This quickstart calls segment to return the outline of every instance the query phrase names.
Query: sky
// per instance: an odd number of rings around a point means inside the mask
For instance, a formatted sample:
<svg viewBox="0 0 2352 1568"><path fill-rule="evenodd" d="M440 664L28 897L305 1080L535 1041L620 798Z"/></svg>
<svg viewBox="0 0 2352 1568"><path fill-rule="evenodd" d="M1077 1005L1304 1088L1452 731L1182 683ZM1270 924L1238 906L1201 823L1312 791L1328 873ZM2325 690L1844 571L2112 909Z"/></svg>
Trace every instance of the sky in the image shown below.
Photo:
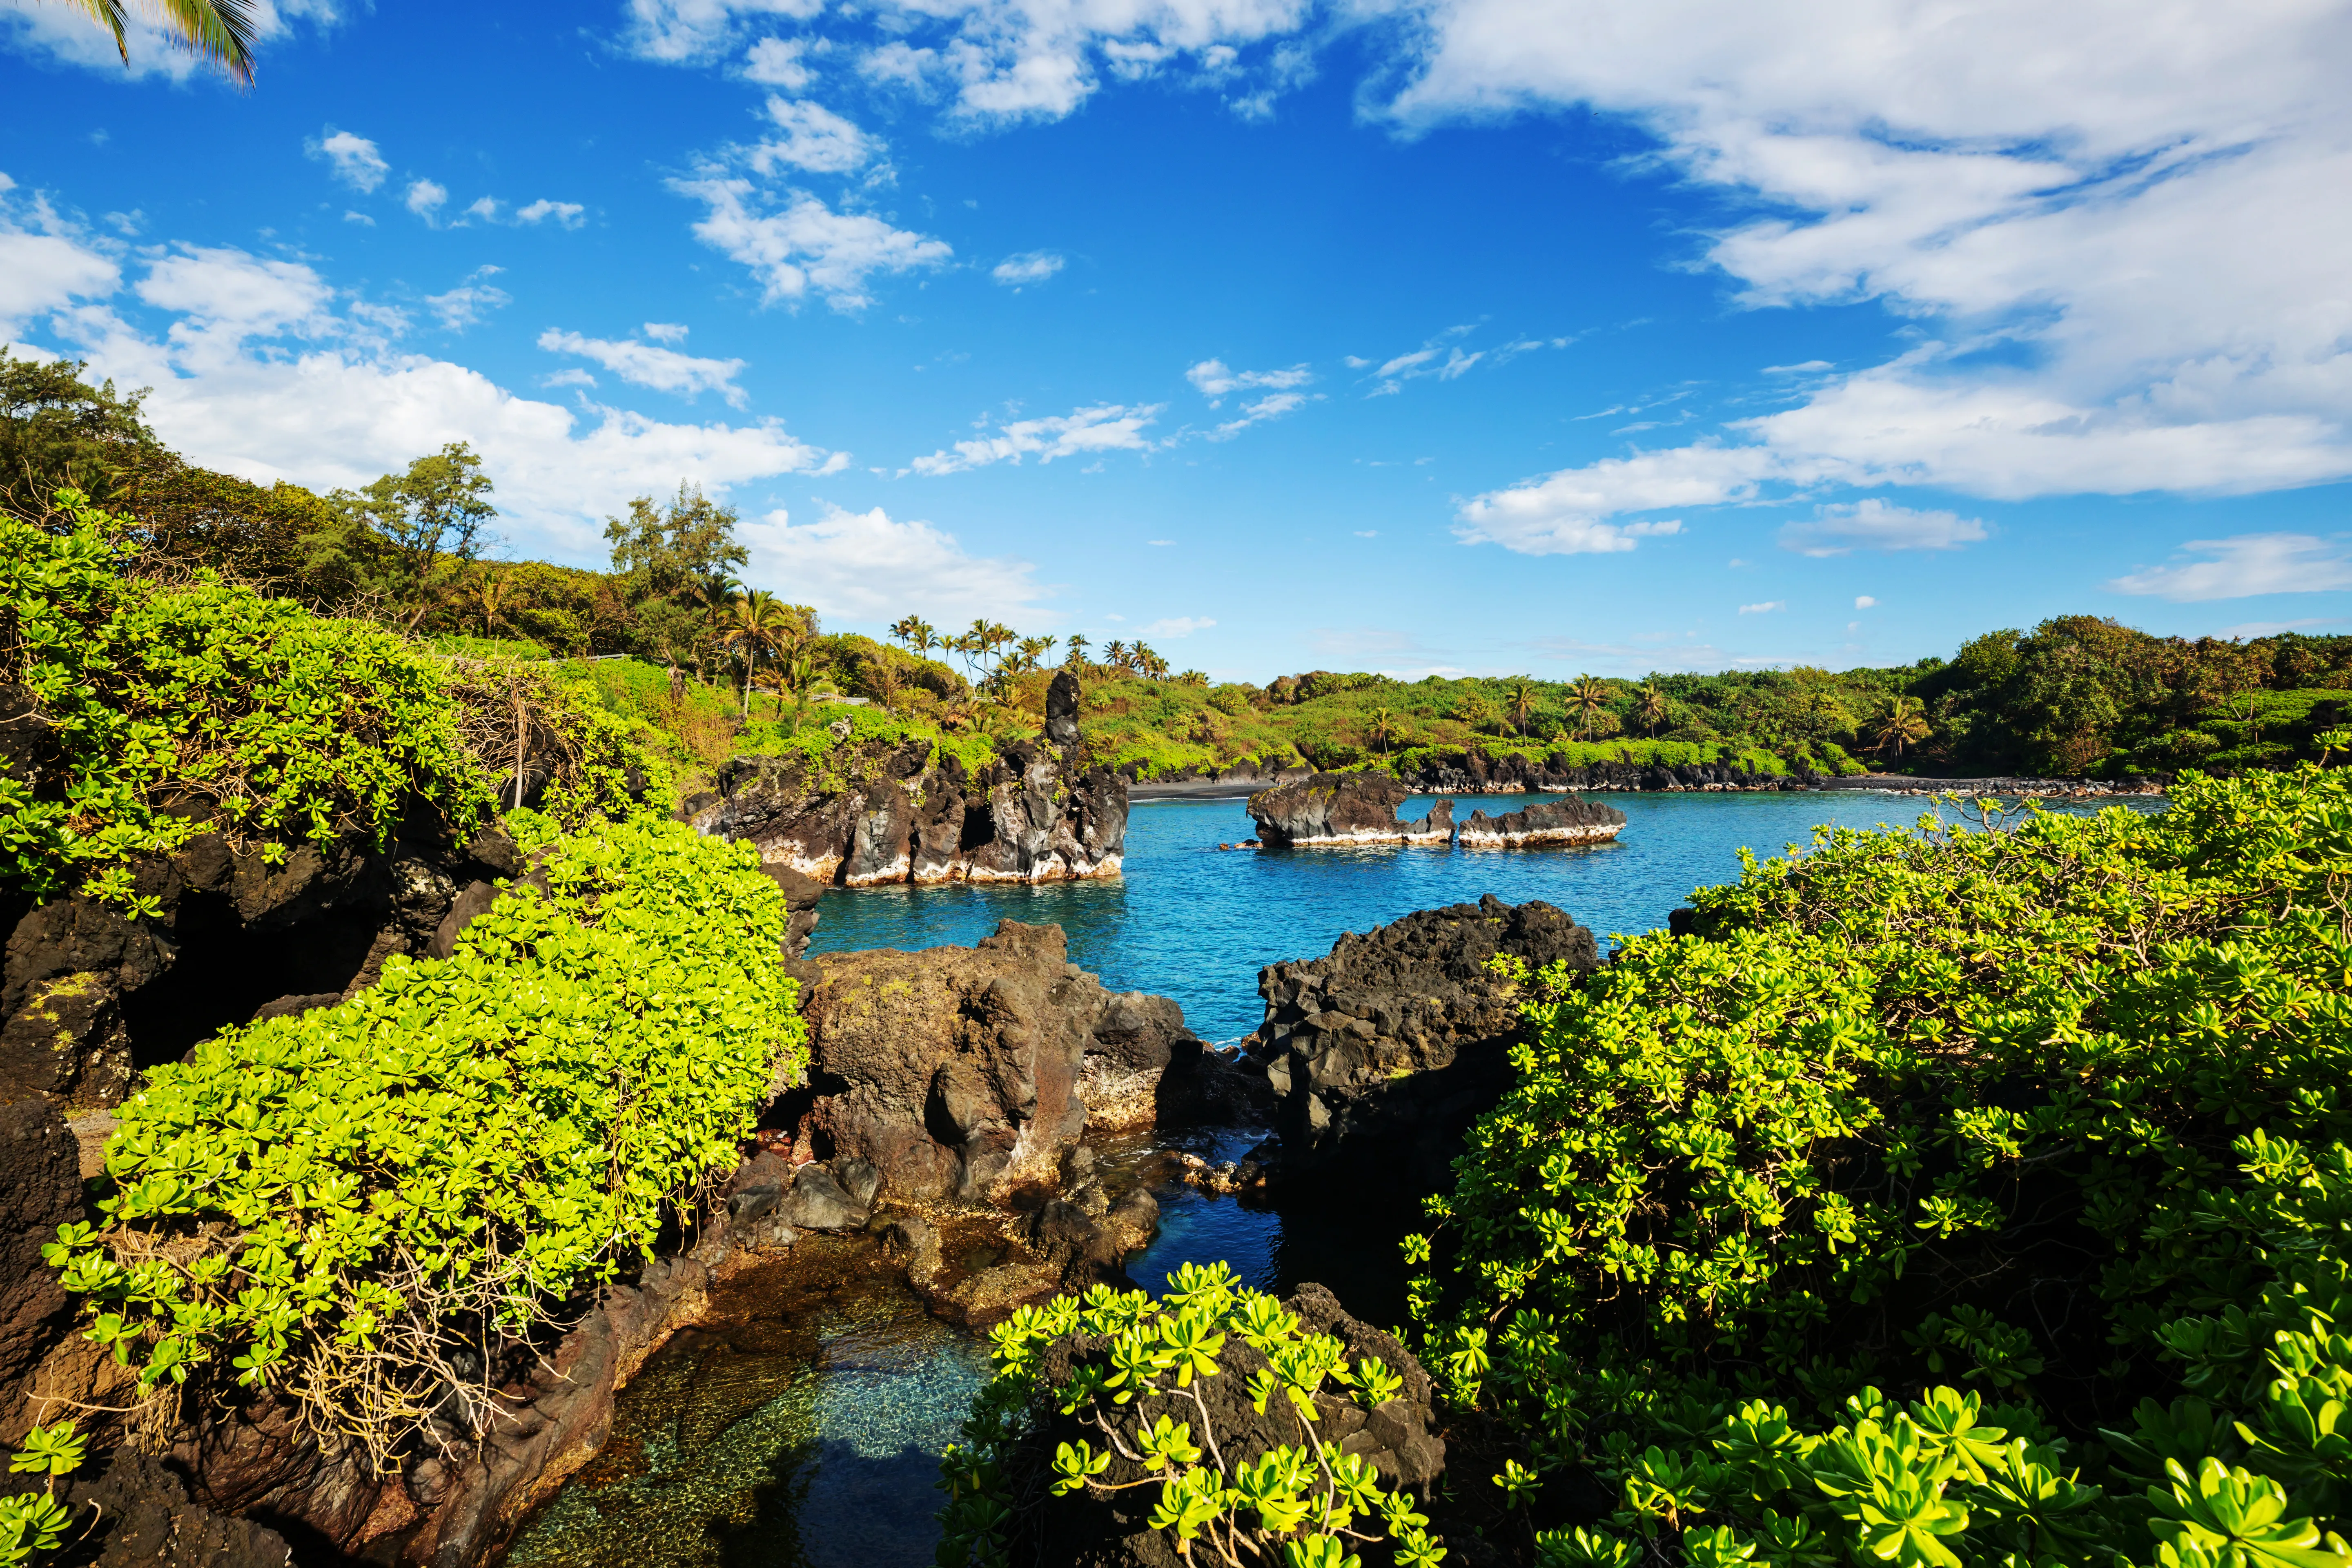
<svg viewBox="0 0 2352 1568"><path fill-rule="evenodd" d="M257 0L264 34L247 90L137 26L128 69L84 11L61 0L0 0L0 341L142 388L158 435L194 461L258 479L355 487L454 440L471 443L496 481L503 554L604 565L604 518L690 482L740 509L752 584L819 607L828 628L878 633L898 616L1150 643L1174 667L1251 681L1314 668L1541 676L1915 661L1986 630L2087 612L2178 635L2352 631L2352 4L2287 0L594 0L583 6Z"/></svg>

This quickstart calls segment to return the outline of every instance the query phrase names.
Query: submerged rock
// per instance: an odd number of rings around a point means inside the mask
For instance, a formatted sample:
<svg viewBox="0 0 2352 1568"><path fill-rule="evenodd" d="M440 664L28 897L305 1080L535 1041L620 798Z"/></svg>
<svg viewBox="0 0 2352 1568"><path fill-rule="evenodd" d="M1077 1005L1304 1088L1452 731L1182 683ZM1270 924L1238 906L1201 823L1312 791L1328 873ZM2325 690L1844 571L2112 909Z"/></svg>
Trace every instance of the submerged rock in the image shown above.
<svg viewBox="0 0 2352 1568"><path fill-rule="evenodd" d="M1575 972L1598 967L1593 933L1547 902L1507 906L1490 894L1479 902L1418 912L1365 934L1344 934L1326 958L1269 965L1259 976L1266 1015L1244 1048L1264 1067L1277 1100L1283 1180L1315 1176L1368 1190L1431 1192L1444 1185L1466 1126L1498 1099L1511 1080L1508 1048L1523 1037L1517 987L1486 966L1498 954L1518 958L1533 972L1557 961Z"/></svg>
<svg viewBox="0 0 2352 1568"><path fill-rule="evenodd" d="M1491 817L1480 809L1456 829L1455 843L1465 847L1520 847L1596 843L1613 839L1627 822L1623 812L1571 795L1566 799L1536 803L1521 810Z"/></svg>
<svg viewBox="0 0 2352 1568"><path fill-rule="evenodd" d="M1453 837L1452 800L1439 800L1419 823L1400 823L1395 810L1409 795L1403 785L1383 774L1317 773L1303 780L1283 783L1249 796L1246 810L1259 826L1258 838L1268 848L1368 844L1445 844Z"/></svg>

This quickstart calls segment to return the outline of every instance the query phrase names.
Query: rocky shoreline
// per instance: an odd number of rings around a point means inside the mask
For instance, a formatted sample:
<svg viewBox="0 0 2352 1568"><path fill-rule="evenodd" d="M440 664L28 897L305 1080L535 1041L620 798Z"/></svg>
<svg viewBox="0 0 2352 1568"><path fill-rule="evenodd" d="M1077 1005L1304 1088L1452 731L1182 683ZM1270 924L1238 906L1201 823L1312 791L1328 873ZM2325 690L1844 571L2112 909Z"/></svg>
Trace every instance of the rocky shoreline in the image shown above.
<svg viewBox="0 0 2352 1568"><path fill-rule="evenodd" d="M1409 796L1405 786L1383 774L1320 773L1261 791L1248 797L1247 810L1257 826L1256 845L1267 849L1397 844L1475 847L1525 847L1593 844L1612 840L1627 821L1622 812L1575 797L1535 804L1518 812L1490 818L1482 809L1459 826L1453 822L1454 800L1441 797L1418 822L1400 822L1395 810Z"/></svg>

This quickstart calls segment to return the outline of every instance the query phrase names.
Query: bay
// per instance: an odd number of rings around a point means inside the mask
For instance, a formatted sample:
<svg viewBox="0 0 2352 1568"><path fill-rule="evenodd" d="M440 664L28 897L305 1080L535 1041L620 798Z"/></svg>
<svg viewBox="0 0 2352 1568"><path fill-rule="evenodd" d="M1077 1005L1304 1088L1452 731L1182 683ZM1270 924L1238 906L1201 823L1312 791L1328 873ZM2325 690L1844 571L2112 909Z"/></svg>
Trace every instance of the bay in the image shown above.
<svg viewBox="0 0 2352 1568"><path fill-rule="evenodd" d="M1594 794L1628 817L1617 842L1570 849L1485 850L1397 846L1265 852L1221 848L1253 831L1240 799L1150 802L1133 806L1122 879L1034 888L960 886L828 891L810 952L972 944L1005 919L1063 926L1072 960L1114 987L1171 995L1203 1038L1230 1042L1258 1025L1257 972L1280 960L1321 957L1344 931L1364 931L1418 910L1496 896L1508 904L1543 899L1609 940L1659 927L1696 887L1736 879L1743 849L1766 858L1810 842L1816 827L1912 827L1934 802L1862 791L1779 794ZM509 1568L910 1568L932 1559L933 1458L987 1371L983 1341L931 1321L904 1287L866 1279L821 1300L779 1300L748 1324L692 1331L656 1354L617 1402L614 1447L562 1489L511 1549ZM1329 1285L1358 1316L1391 1325L1403 1315L1393 1222L1373 1230L1327 1210L1288 1226L1278 1208L1164 1188L1160 1233L1129 1272L1155 1294L1180 1262L1226 1259L1245 1283L1281 1292L1310 1279ZM1261 1131L1202 1130L1116 1141L1099 1152L1112 1167L1172 1146L1214 1161L1237 1157ZM1496 815L1549 796L1528 795L1457 802L1457 820L1481 806ZM1417 818L1432 802L1417 796L1399 815Z"/></svg>

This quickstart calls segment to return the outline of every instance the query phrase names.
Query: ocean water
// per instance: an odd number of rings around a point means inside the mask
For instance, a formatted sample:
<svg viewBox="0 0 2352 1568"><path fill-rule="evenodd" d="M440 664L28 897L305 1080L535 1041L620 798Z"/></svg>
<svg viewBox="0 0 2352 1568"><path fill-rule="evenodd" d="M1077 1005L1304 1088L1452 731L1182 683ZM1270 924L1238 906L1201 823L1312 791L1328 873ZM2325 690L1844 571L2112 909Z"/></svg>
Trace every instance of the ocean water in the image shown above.
<svg viewBox="0 0 2352 1568"><path fill-rule="evenodd" d="M1655 928L1698 886L1737 879L1743 847L1765 858L1810 841L1817 826L1911 827L1932 802L1861 792L1600 795L1629 818L1616 843L1576 849L1481 850L1395 847L1265 853L1218 848L1253 831L1239 799L1138 803L1122 879L1037 888L883 889L827 893L811 952L971 944L1004 919L1064 926L1072 959L1111 985L1173 996L1203 1038L1230 1041L1261 1021L1256 973L1274 961L1322 956L1342 932L1365 931L1417 910L1480 899L1549 900L1607 939ZM762 1305L748 1323L685 1334L655 1356L618 1401L613 1444L531 1523L507 1559L513 1568L916 1568L932 1560L935 1459L987 1371L983 1342L930 1321L903 1287L868 1278L814 1299L800 1293ZM1275 1291L1318 1279L1363 1318L1392 1325L1402 1312L1394 1236L1326 1213L1290 1226L1276 1208L1165 1187L1160 1234L1129 1271L1155 1292L1180 1262L1227 1259L1244 1281ZM1183 1148L1213 1161L1236 1157L1261 1135L1253 1131L1202 1130L1106 1146L1108 1164L1139 1163L1158 1148ZM1497 815L1545 795L1460 800L1457 821L1480 805ZM1416 797L1399 815L1417 818L1429 802Z"/></svg>

